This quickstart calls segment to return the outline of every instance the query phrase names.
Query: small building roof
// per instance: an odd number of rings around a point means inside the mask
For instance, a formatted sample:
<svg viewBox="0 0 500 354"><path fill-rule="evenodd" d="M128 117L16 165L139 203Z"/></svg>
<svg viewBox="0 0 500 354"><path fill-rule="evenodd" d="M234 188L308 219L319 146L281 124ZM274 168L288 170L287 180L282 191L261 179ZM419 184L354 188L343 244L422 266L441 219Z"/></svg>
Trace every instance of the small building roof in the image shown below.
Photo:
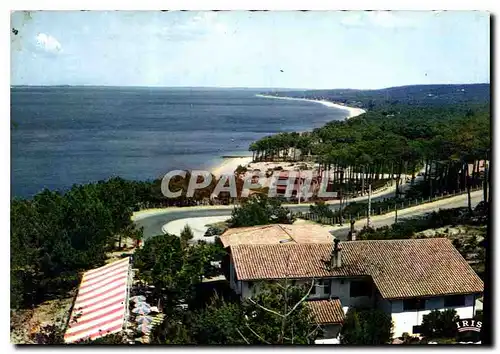
<svg viewBox="0 0 500 354"><path fill-rule="evenodd" d="M305 303L311 311L314 318L315 323L320 324L339 324L344 322L345 316L341 303L339 299L331 299L327 300L312 300Z"/></svg>
<svg viewBox="0 0 500 354"><path fill-rule="evenodd" d="M330 268L328 265L333 247L333 243L296 243L252 245L244 244L231 246L231 251L237 278L238 280L320 278L370 276L373 280L383 298L393 299L451 294L482 293L484 289L484 283L447 238L430 238L427 239L379 240L342 242L342 264L340 268Z"/></svg>
<svg viewBox="0 0 500 354"><path fill-rule="evenodd" d="M334 238L326 228L320 225L308 224L273 224L268 225L249 227L235 228L231 228L226 231L219 237L224 247L239 245L279 244L280 243L332 243Z"/></svg>
<svg viewBox="0 0 500 354"><path fill-rule="evenodd" d="M101 267L90 270L84 273L76 296L68 325L64 337L64 343L72 343L87 339L93 340L106 335L122 331L126 315L126 308L128 293L128 283L130 268L130 257L126 257Z"/></svg>

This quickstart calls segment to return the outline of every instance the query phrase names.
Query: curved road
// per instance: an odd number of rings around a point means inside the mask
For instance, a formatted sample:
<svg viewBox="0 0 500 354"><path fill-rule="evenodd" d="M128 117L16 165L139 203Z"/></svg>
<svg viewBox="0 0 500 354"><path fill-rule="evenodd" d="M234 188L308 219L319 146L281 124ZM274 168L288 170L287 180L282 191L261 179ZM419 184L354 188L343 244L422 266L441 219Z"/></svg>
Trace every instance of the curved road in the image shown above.
<svg viewBox="0 0 500 354"><path fill-rule="evenodd" d="M226 216L230 217L234 206L201 206L199 207L169 208L159 209L148 211L148 210L135 213L133 219L137 226L144 228L144 239L146 240L150 237L163 234L162 230L162 226L172 221L179 219L212 216ZM467 194L449 199L449 202L444 202L448 199L439 201L422 205L419 209L410 215L413 216L424 214L434 210L437 207L442 209L449 208L455 208L461 206L466 206ZM375 193L372 197L372 201L380 200L394 196L395 188L391 188L383 192ZM283 205L295 212L301 211L306 213L309 209L310 203L304 203L302 204L287 204ZM480 200L481 191L473 192L473 205L477 204ZM338 201L329 202L331 210L338 210ZM349 200L351 202L367 200L367 195ZM400 212L401 219L408 216ZM391 224L390 218L387 219L385 224Z"/></svg>
<svg viewBox="0 0 500 354"><path fill-rule="evenodd" d="M156 211L150 215L142 215L139 213L133 217L136 225L144 228L144 240L146 240L150 237L163 234L162 230L162 226L172 221L180 219L188 218L214 216L226 216L230 217L234 206L222 206L216 207L205 206L201 207L167 208ZM310 203L303 203L301 204L283 204L293 212L305 212L309 211ZM388 198L394 195L394 190L380 195L372 197L372 201L385 198ZM331 202L330 207L333 210L338 209L338 200L335 204ZM368 197L359 197L351 201L355 201L366 200Z"/></svg>

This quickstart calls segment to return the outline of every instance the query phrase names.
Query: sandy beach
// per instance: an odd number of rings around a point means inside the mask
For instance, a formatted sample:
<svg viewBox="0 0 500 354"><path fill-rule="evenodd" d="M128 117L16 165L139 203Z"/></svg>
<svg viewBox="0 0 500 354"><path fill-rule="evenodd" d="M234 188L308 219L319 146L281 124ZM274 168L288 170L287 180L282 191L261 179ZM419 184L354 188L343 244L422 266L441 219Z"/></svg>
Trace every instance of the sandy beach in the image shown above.
<svg viewBox="0 0 500 354"><path fill-rule="evenodd" d="M358 116L366 112L364 109L354 107L350 107L324 100L318 100L299 98L283 97L279 97L268 95L257 94L256 96L259 97L275 99L292 100L304 101L318 103L322 104L328 107L340 109L346 111L346 119ZM221 164L213 168L211 171L216 177L227 174L232 174L239 165L247 167L252 161L252 157L236 157L232 158L225 158ZM253 163L250 169L259 169L262 171L266 171L275 167L280 166L284 168L284 170L290 170L283 165L290 165L290 163L281 163L263 162L261 163Z"/></svg>
<svg viewBox="0 0 500 354"><path fill-rule="evenodd" d="M328 107L334 108L341 109L347 112L346 119L361 115L362 114L367 112L363 109L355 107L350 107L340 104L324 100L317 100L301 98L284 97L280 97L268 95L256 94L257 97L277 99L290 100L302 101L319 103L324 105Z"/></svg>
<svg viewBox="0 0 500 354"><path fill-rule="evenodd" d="M248 157L243 157L225 158L222 163L211 170L212 174L213 174L217 177L219 177L223 175L233 174L236 169L239 165L246 166L252 161L252 157Z"/></svg>

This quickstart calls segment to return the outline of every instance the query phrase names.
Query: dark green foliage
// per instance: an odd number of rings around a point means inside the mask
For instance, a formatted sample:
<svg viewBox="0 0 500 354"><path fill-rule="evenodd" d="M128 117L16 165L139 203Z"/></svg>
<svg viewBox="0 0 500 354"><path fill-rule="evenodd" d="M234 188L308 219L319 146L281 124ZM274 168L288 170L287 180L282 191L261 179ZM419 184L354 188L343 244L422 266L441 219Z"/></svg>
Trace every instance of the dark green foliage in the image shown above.
<svg viewBox="0 0 500 354"><path fill-rule="evenodd" d="M194 313L192 320L191 330L196 344L245 344L244 340L236 330L237 328L241 328L243 324L243 317L242 308L239 303L227 303L219 299L215 299L204 310Z"/></svg>
<svg viewBox="0 0 500 354"><path fill-rule="evenodd" d="M313 344L319 330L313 326L314 320L310 311L303 300L306 293L307 295L311 284L307 284L303 286L293 285L291 281L282 280L271 283L265 282L255 284L257 294L246 300L243 304L243 309L245 316L245 326L240 330L245 338L252 344ZM271 310L275 313L273 313L267 310Z"/></svg>
<svg viewBox="0 0 500 354"><path fill-rule="evenodd" d="M457 332L456 327L456 322L459 318L455 310L453 309L447 309L443 311L433 310L428 314L423 316L421 327L421 334L428 339L433 338L454 338Z"/></svg>
<svg viewBox="0 0 500 354"><path fill-rule="evenodd" d="M281 205L281 201L275 198L269 198L265 195L259 195L261 194L250 197L239 206L233 208L232 216L229 222L231 227L237 227L261 225L280 223L290 224L293 223L293 218L289 210Z"/></svg>
<svg viewBox="0 0 500 354"><path fill-rule="evenodd" d="M195 286L201 282L204 277L211 277L220 274L220 270L211 264L213 262L220 262L226 253L219 243L209 244L201 241L194 245L186 248L182 248L180 238L174 235L165 234L148 239L142 248L136 251L134 265L139 271L138 277L146 282L155 286L155 296L161 299L165 306L172 308L181 303L188 303L195 299Z"/></svg>
<svg viewBox="0 0 500 354"><path fill-rule="evenodd" d="M315 205L310 205L309 209L310 213L315 215L320 218L329 218L333 217L335 213L328 206L324 201L320 201L313 204Z"/></svg>
<svg viewBox="0 0 500 354"><path fill-rule="evenodd" d="M45 300L65 293L79 283L78 273L104 264L107 252L123 247L123 239L128 238L136 240L142 238L142 230L136 230L131 220L132 211L145 207L172 205L190 205L210 194L215 182L207 189L197 191L193 198L185 198L185 192L181 197L169 200L162 195L160 186L161 180L150 182L141 182L127 181L120 178L112 178L108 180L84 185L76 185L66 192L62 193L45 190L34 196L32 200L13 199L11 203L11 307L15 308L31 306ZM190 177L188 172L185 179L179 178L171 181L171 190L186 187Z"/></svg>
<svg viewBox="0 0 500 354"><path fill-rule="evenodd" d="M208 278L215 277L221 274L221 269L213 264L221 261L227 254L227 253L220 242L217 242L217 237L214 243L208 243L202 240L198 241L196 245L190 249L189 257L188 260L193 264L197 264L196 269L199 269L198 273L201 278Z"/></svg>
<svg viewBox="0 0 500 354"><path fill-rule="evenodd" d="M168 314L162 323L154 328L150 336L151 340L151 344L196 344L192 338L192 332L190 324L190 320L192 313L188 311L184 311L179 308L170 308Z"/></svg>
<svg viewBox="0 0 500 354"><path fill-rule="evenodd" d="M310 213L315 215L320 218L322 217L329 218L342 216L345 218L350 216L354 218L358 216L366 216L368 212L368 202L352 202L343 207L342 213L338 210L334 211L327 206L322 200L310 206ZM404 201L404 199L398 198L391 198L386 200L371 202L371 215L383 214L394 210L397 203L399 209ZM406 200L405 207L408 203Z"/></svg>
<svg viewBox="0 0 500 354"><path fill-rule="evenodd" d="M241 165L238 165L235 171L236 174L238 175L243 174L247 172L247 168Z"/></svg>
<svg viewBox="0 0 500 354"><path fill-rule="evenodd" d="M484 225L484 221L483 216L485 211L478 206L471 215L467 212L466 208L442 209L437 212L433 212L423 216L406 219L401 220L396 224L375 229L365 227L359 232L358 237L361 240L390 239L404 239L414 237L415 233L430 229L435 229L449 225L453 226L460 225ZM467 250L463 249L462 245L459 241L455 241L455 247L465 253ZM472 239L474 248L481 245Z"/></svg>
<svg viewBox="0 0 500 354"><path fill-rule="evenodd" d="M226 231L227 227L225 224L223 225L213 225L208 227L204 235L206 237L219 236L221 235Z"/></svg>
<svg viewBox="0 0 500 354"><path fill-rule="evenodd" d="M401 337L400 337L404 344L408 345L423 344L419 337L409 335L409 333L405 332L404 332Z"/></svg>
<svg viewBox="0 0 500 354"><path fill-rule="evenodd" d="M299 286L293 286L288 282L282 281L278 284L263 283L258 285L260 292L252 298L254 302L247 300L242 303L238 300L234 302L224 301L216 295L205 308L195 311L175 309L154 332L152 337L154 344L258 344L313 344L318 332L312 324L310 311L301 300L309 290Z"/></svg>
<svg viewBox="0 0 500 354"><path fill-rule="evenodd" d="M249 148L253 153L255 160L272 160L291 159L286 153L290 150L300 149L305 158L319 163L318 175L326 170L333 174L329 191L337 191L342 197L356 194L364 187L365 194L370 183L376 189L376 184L388 176L400 183L402 175L408 175L413 179L416 173L425 166L422 181L405 192L407 198L425 197L469 189L484 185L484 194L486 199L489 183L489 175L479 171L479 161L490 158L491 143L490 112L489 107L483 100L462 105L424 105L418 100L410 105L383 101L378 103L374 100L361 97L350 104L357 105L370 102L370 109L362 115L343 121L333 121L320 128L304 133L281 133L265 137L251 144ZM327 94L318 96L313 90L299 94L308 98L327 99L339 102L351 101L342 95L343 99ZM279 95L292 95L292 92L280 92ZM471 173L465 167L469 165L474 166ZM358 91L355 95L365 95ZM401 196L397 190L397 197Z"/></svg>
<svg viewBox="0 0 500 354"><path fill-rule="evenodd" d="M340 337L342 344L361 345L377 345L391 343L393 325L391 315L377 309L360 309L350 308L346 314L346 318L342 327Z"/></svg>
<svg viewBox="0 0 500 354"><path fill-rule="evenodd" d="M117 240L120 244L122 237L141 238L141 230L135 230L130 218L134 204L133 186L122 179L113 178L107 181L80 186L75 186L63 194L46 190L38 194L31 200L14 199L11 203L11 304L12 308L31 306L39 302L65 293L79 283L78 272L104 264L106 252L115 249Z"/></svg>

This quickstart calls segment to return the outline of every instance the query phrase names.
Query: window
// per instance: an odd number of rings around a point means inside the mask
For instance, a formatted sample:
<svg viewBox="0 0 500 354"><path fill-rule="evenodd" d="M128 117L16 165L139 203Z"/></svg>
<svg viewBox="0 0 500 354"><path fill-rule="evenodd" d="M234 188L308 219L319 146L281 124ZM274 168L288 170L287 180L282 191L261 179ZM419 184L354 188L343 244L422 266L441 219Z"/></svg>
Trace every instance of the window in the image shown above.
<svg viewBox="0 0 500 354"><path fill-rule="evenodd" d="M421 326L419 325L415 325L417 326L413 326L412 331L413 334L417 334L421 333Z"/></svg>
<svg viewBox="0 0 500 354"><path fill-rule="evenodd" d="M425 309L425 299L420 299L417 298L413 299L407 299L403 300L403 310L406 311L410 311L421 310Z"/></svg>
<svg viewBox="0 0 500 354"><path fill-rule="evenodd" d="M448 296L444 298L444 306L447 307L460 307L465 306L465 296L463 295L455 295L453 296Z"/></svg>
<svg viewBox="0 0 500 354"><path fill-rule="evenodd" d="M370 282L368 281L351 281L350 284L350 296L353 297L357 297L366 296L370 297L372 292L372 287Z"/></svg>
<svg viewBox="0 0 500 354"><path fill-rule="evenodd" d="M326 294L330 294L331 287L331 283L329 279L325 280L321 280L320 283L321 288L323 289L323 293Z"/></svg>

